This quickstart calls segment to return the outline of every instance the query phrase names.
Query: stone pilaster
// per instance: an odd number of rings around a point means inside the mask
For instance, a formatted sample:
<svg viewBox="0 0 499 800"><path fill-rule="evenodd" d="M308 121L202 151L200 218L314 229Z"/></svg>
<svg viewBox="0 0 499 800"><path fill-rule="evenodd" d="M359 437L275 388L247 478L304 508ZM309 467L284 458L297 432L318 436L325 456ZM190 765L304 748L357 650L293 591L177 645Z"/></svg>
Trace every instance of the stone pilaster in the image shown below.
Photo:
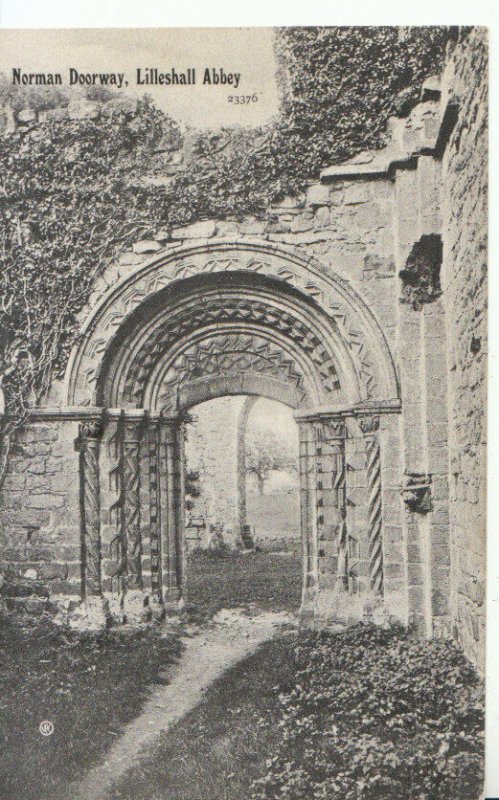
<svg viewBox="0 0 499 800"><path fill-rule="evenodd" d="M350 574L349 570L350 548L348 529L346 496L347 492L345 451L346 429L345 415L341 414L331 414L322 416L314 422L315 470L315 495L318 568L318 589L315 604L315 616L316 624L351 621L361 616L359 596L350 594Z"/></svg>
<svg viewBox="0 0 499 800"><path fill-rule="evenodd" d="M346 428L344 418L331 418L315 423L316 469L316 490L317 524L319 547L319 570L322 577L321 582L329 588L336 586L347 592L348 588L348 541L346 515L346 483L345 442Z"/></svg>
<svg viewBox="0 0 499 800"><path fill-rule="evenodd" d="M160 445L159 424L158 420L152 419L149 423L148 430L147 445L144 449L146 463L144 468L148 474L148 503L149 513L147 517L147 523L143 522L143 542L147 542L149 561L149 575L151 594L151 609L154 617L161 617L164 613L162 584L161 577L161 520L163 512L162 500L160 490Z"/></svg>

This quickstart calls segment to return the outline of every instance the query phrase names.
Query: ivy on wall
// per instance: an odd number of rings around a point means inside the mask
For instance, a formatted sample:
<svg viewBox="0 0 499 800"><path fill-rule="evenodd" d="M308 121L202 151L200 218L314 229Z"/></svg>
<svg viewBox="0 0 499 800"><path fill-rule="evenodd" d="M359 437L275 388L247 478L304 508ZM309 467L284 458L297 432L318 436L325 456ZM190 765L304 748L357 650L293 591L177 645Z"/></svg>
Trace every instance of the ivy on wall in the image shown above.
<svg viewBox="0 0 499 800"><path fill-rule="evenodd" d="M61 373L77 333L76 316L88 299L96 278L121 249L163 227L184 224L204 218L265 217L271 203L285 195L296 195L329 164L345 159L362 150L382 146L387 116L405 112L418 95L424 78L441 70L449 37L449 28L307 28L277 29L275 39L282 98L280 113L272 123L256 129L237 128L195 133L170 181L159 185L143 179L165 174L165 168L184 145L179 124L155 108L147 98L135 105L104 103L99 119L50 118L0 137L0 250L2 265L0 280L0 370L10 419L3 423L10 427L25 419L31 406L47 397L54 374ZM7 99L16 112L26 106L43 110L68 104L67 94L25 91L15 94L0 85L0 101ZM110 97L93 93L90 99L101 103Z"/></svg>

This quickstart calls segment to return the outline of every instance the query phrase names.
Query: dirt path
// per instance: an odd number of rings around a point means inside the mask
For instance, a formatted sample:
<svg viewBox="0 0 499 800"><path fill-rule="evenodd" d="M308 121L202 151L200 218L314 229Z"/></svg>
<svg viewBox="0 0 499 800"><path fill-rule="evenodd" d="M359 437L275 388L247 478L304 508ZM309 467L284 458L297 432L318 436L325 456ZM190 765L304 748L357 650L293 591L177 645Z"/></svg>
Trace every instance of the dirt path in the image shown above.
<svg viewBox="0 0 499 800"><path fill-rule="evenodd" d="M295 617L285 612L278 613L264 612L250 616L237 609L219 612L211 623L194 635L183 637L185 649L180 660L171 671L161 676L170 680L169 685L155 687L140 716L127 726L118 740L108 753L105 762L92 769L80 782L73 784L68 795L77 800L105 800L113 784L141 758L156 742L162 732L166 731L200 702L207 687L228 669L257 649L260 644L268 640L284 627L295 624Z"/></svg>

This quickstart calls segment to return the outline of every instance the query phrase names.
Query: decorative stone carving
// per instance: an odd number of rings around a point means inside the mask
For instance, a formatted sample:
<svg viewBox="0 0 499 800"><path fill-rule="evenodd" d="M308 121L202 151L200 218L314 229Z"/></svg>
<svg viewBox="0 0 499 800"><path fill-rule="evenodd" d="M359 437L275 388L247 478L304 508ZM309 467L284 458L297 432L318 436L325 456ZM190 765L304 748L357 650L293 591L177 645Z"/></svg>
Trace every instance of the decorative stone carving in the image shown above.
<svg viewBox="0 0 499 800"><path fill-rule="evenodd" d="M121 381L122 388L115 389L125 402L138 406L142 405L145 387L159 359L173 349L178 342L187 341L190 335L198 337L203 328L207 328L207 340L197 344L197 351L187 350L186 360L195 358L212 346L213 325L223 326L225 331L219 335L227 336L229 350L239 335L242 350L251 350L251 339L258 335L260 356L275 361L271 353L282 352L281 361L293 361L289 353L284 353L280 341L281 337L289 338L295 349L299 349L307 359L311 361L326 391L333 393L338 391L340 387L333 351L327 347L319 329L314 331L312 324L306 325L292 313L253 298L246 299L228 295L222 298L218 294L194 305L171 310L165 321L161 320L154 333L137 353ZM254 331L250 334L244 331L249 326L260 328L267 333L265 338ZM238 324L239 332L227 333L227 326ZM269 341L268 331L277 331L280 337ZM118 403L118 395L110 401ZM298 371L295 364L292 371Z"/></svg>
<svg viewBox="0 0 499 800"><path fill-rule="evenodd" d="M110 433L108 444L109 468L107 479L111 494L109 508L109 520L110 528L115 530L114 536L111 537L109 545L109 557L115 565L115 568L111 574L111 591L117 595L122 595L124 591L127 565L126 560L126 542L123 518L124 498L124 492L122 476L123 470L123 415L117 421L111 420L107 423L112 429Z"/></svg>
<svg viewBox="0 0 499 800"><path fill-rule="evenodd" d="M102 433L102 424L98 421L91 421L79 425L79 436L76 442L76 446L81 455L80 467L81 471L83 544L84 588L85 597L101 595L101 550L100 517L99 455L99 446Z"/></svg>
<svg viewBox="0 0 499 800"><path fill-rule="evenodd" d="M161 516L162 512L160 490L160 461L158 428L157 423L149 425L148 440L147 444L148 450L149 482L149 529L151 568L151 583L152 595L158 602L162 602L161 571Z"/></svg>
<svg viewBox="0 0 499 800"><path fill-rule="evenodd" d="M287 283L313 300L320 311L327 315L345 350L355 362L357 375L363 386L363 397L397 397L396 376L386 343L368 309L347 283L334 274L325 275L323 267L312 259L305 260L299 255L266 243L217 241L212 244L185 248L182 252L165 253L111 289L86 323L81 342L75 350L68 374L68 404L91 404L102 356L113 334L131 312L155 293L172 282L195 275L234 271L260 274Z"/></svg>
<svg viewBox="0 0 499 800"><path fill-rule="evenodd" d="M346 592L349 587L349 548L346 518L346 486L345 443L346 429L345 420L341 417L330 417L315 424L316 468L317 475L316 498L318 512L317 517L317 528L319 543L330 536L334 542L336 553L336 579L339 586ZM322 550L319 544L319 555Z"/></svg>
<svg viewBox="0 0 499 800"><path fill-rule="evenodd" d="M364 434L366 445L366 456L368 495L369 531L368 535L369 559L369 576L371 588L375 594L382 594L384 581L383 566L382 525L382 493L379 436L379 416L374 415L359 416L359 424Z"/></svg>
<svg viewBox="0 0 499 800"><path fill-rule="evenodd" d="M169 371L170 377L160 396L162 409L166 406L169 399L174 398L178 387L186 381L202 378L208 379L220 375L224 376L236 374L260 373L279 379L283 382L294 386L299 401L303 402L306 396L303 375L295 363L285 352L262 337L242 334L220 334L189 347L172 366Z"/></svg>
<svg viewBox="0 0 499 800"><path fill-rule="evenodd" d="M139 451L142 435L142 422L125 420L123 431L123 461L122 465L123 497L123 516L124 536L126 543L127 581L127 590L142 589L141 550L140 512L140 474Z"/></svg>
<svg viewBox="0 0 499 800"><path fill-rule="evenodd" d="M412 473L406 475L406 484L402 491L403 498L408 511L424 514L431 512L433 508L431 491L432 477L430 474L420 473Z"/></svg>

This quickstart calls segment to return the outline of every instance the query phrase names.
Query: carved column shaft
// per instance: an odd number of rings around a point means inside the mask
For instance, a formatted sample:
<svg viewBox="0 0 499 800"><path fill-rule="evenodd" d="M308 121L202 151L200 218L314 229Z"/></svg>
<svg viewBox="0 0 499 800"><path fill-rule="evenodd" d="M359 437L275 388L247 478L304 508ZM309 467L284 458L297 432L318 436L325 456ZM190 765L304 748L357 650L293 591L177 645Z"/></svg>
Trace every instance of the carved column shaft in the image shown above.
<svg viewBox="0 0 499 800"><path fill-rule="evenodd" d="M369 570L370 588L377 594L382 594L384 581L383 568L382 515L382 492L379 435L379 417L370 415L359 418L359 423L365 437L368 492L368 515L369 527L368 536Z"/></svg>
<svg viewBox="0 0 499 800"><path fill-rule="evenodd" d="M181 589L182 575L182 525L183 505L183 492L180 476L181 468L180 463L179 438L178 422L164 419L160 424L159 473L159 478L161 497L161 518L160 516L163 583L166 600L176 603Z"/></svg>
<svg viewBox="0 0 499 800"><path fill-rule="evenodd" d="M316 512L314 504L316 472L315 459L315 440L313 424L309 422L299 422L299 461L300 483L300 508L303 556L303 588L301 613L302 619L313 616L313 602L317 588L317 549Z"/></svg>
<svg viewBox="0 0 499 800"><path fill-rule="evenodd" d="M317 529L319 546L319 559L329 557L329 563L336 578L336 584L348 591L348 542L346 518L346 509L345 422L341 417L332 417L315 424Z"/></svg>
<svg viewBox="0 0 499 800"><path fill-rule="evenodd" d="M126 570L126 543L123 518L124 510L124 493L122 476L123 472L123 417L121 416L117 419L109 419L107 423L107 447L104 451L104 478L107 483L105 496L106 495L108 508L103 509L106 516L106 542L109 548L110 570L110 590L114 596L120 598L125 590Z"/></svg>
<svg viewBox="0 0 499 800"><path fill-rule="evenodd" d="M101 547L100 514L99 452L102 425L97 422L91 422L80 425L77 447L80 452L82 507L84 583L84 592L86 597L101 595Z"/></svg>
<svg viewBox="0 0 499 800"><path fill-rule="evenodd" d="M125 420L123 431L123 454L122 471L123 493L123 515L122 519L124 536L126 543L127 577L127 590L142 589L141 540L140 517L140 446L142 435L143 421Z"/></svg>
<svg viewBox="0 0 499 800"><path fill-rule="evenodd" d="M151 423L149 428L148 445L149 473L149 526L151 573L151 585L152 595L158 602L162 602L161 569L161 520L162 510L160 492L160 454L159 433L157 423Z"/></svg>

